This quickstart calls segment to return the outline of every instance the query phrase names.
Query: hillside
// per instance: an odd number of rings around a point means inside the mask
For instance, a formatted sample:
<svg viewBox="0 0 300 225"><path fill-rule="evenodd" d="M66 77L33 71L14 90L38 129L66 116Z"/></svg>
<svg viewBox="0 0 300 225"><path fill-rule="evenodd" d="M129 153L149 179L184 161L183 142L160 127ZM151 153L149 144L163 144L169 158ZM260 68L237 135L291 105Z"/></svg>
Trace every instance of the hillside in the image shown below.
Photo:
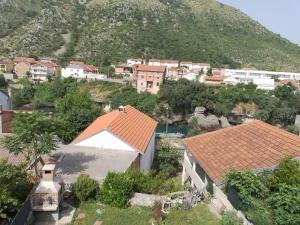
<svg viewBox="0 0 300 225"><path fill-rule="evenodd" d="M7 55L12 56L17 54L30 55L47 55L64 46L65 52L60 58L64 59L75 58L83 59L90 63L99 64L117 63L129 57L162 58L172 58L181 60L206 61L216 66L223 64L229 64L233 67L244 66L255 66L260 69L300 71L300 47L269 31L261 25L236 9L219 3L214 0L91 0L82 5L70 0L58 1L52 1L48 0L38 1L31 0L32 7L28 5L28 1L14 0L20 7L10 9L10 14L18 14L16 21L11 21L13 29L4 29L0 34L0 55ZM67 34L71 34L68 44L63 37ZM27 13L28 7L35 12ZM5 18L0 16L0 24ZM18 13L18 9L22 9L22 13Z"/></svg>

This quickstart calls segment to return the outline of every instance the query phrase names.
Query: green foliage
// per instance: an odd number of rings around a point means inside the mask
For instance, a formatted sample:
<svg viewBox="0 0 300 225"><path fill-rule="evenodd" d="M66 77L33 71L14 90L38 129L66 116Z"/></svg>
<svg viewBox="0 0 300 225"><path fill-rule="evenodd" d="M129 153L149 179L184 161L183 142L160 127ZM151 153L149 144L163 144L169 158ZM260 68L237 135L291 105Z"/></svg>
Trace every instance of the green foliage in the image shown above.
<svg viewBox="0 0 300 225"><path fill-rule="evenodd" d="M178 151L167 143L168 142L160 141L158 146L159 146L156 153L157 154L155 158L154 164L154 168L158 174L162 177L168 178L171 177L176 176L177 173L181 170L181 166L179 162L180 156Z"/></svg>
<svg viewBox="0 0 300 225"><path fill-rule="evenodd" d="M19 208L22 203L25 199L29 191L29 185L27 177L28 176L23 166L16 166L11 164L6 161L0 160L0 181L1 185L0 192L0 219L8 219L12 217Z"/></svg>
<svg viewBox="0 0 300 225"><path fill-rule="evenodd" d="M245 211L246 217L256 225L295 225L300 223L300 191L299 168L299 162L289 157L285 157L280 162L278 166L272 171L267 171L256 176L253 172L247 171L232 171L226 175L227 185L235 188L238 192L239 197L242 202L242 209Z"/></svg>
<svg viewBox="0 0 300 225"><path fill-rule="evenodd" d="M147 114L148 115L153 115L157 102L156 96L151 94L147 92L137 93L136 89L132 87L128 86L121 90L113 93L112 94L110 98L111 102L111 107L114 109L118 108L121 104L122 105L124 106L129 104L130 105Z"/></svg>
<svg viewBox="0 0 300 225"><path fill-rule="evenodd" d="M36 108L53 107L56 100L63 97L68 93L73 93L77 91L78 91L78 89L76 81L71 79L56 79L54 80L49 82L45 82L41 84L37 85L35 93L33 100L33 104L34 108Z"/></svg>
<svg viewBox="0 0 300 225"><path fill-rule="evenodd" d="M99 190L99 185L97 181L91 178L87 175L83 174L81 174L77 179L73 186L74 193L77 199L81 201L86 201L90 199L94 199L96 196Z"/></svg>
<svg viewBox="0 0 300 225"><path fill-rule="evenodd" d="M222 225L242 225L243 223L242 219L238 217L236 213L232 211L227 211L229 212L225 212L222 217L221 224Z"/></svg>
<svg viewBox="0 0 300 225"><path fill-rule="evenodd" d="M129 177L124 173L117 173L111 172L109 173L108 173L101 187L100 196L100 200L104 203L115 207L124 208L128 207L129 203L130 202L128 202L133 193L133 184Z"/></svg>
<svg viewBox="0 0 300 225"><path fill-rule="evenodd" d="M55 138L55 125L52 119L44 116L40 113L33 113L31 114L17 114L11 124L13 135L5 137L4 141L4 145L12 152L17 153L21 152L25 154L31 160L36 160L39 155L48 153L56 149ZM36 174L37 176L37 169L35 164Z"/></svg>
<svg viewBox="0 0 300 225"><path fill-rule="evenodd" d="M279 190L271 195L267 200L270 205L274 211L275 223L278 225L295 225L300 224L300 184L298 183L297 185L293 185L293 186L285 184L283 184L279 185Z"/></svg>
<svg viewBox="0 0 300 225"><path fill-rule="evenodd" d="M103 113L100 108L96 106L91 98L90 94L86 92L77 92L75 93L67 93L63 98L59 99L55 102L56 110L56 115L70 124L68 127L72 128L69 134L65 133L64 136L68 136L68 139L72 139L78 134L82 131L93 121Z"/></svg>
<svg viewBox="0 0 300 225"><path fill-rule="evenodd" d="M8 85L8 83L7 83L3 74L0 74L0 88L4 89L3 88L5 89Z"/></svg>
<svg viewBox="0 0 300 225"><path fill-rule="evenodd" d="M240 207L247 209L253 207L253 202L252 197L258 198L262 198L265 197L268 192L268 190L259 178L259 176L248 170L244 171L231 170L228 174L227 172L225 179L228 187L234 188L239 194L240 199L242 204Z"/></svg>
<svg viewBox="0 0 300 225"><path fill-rule="evenodd" d="M20 89L12 89L12 97L13 107L18 108L23 106L26 104L30 103L34 95L35 91L33 85L27 82L26 82L22 85L24 86Z"/></svg>
<svg viewBox="0 0 300 225"><path fill-rule="evenodd" d="M281 185L281 184L294 185L300 184L300 163L290 157L284 157L280 162L273 172L268 178L268 185L270 189L275 190L279 188L277 187Z"/></svg>

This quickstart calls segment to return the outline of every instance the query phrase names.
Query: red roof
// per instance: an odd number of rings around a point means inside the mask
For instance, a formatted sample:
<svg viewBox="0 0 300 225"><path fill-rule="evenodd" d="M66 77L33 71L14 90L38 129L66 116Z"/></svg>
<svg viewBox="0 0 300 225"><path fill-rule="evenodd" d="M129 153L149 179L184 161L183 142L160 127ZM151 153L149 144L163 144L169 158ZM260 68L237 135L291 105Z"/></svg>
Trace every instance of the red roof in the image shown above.
<svg viewBox="0 0 300 225"><path fill-rule="evenodd" d="M300 157L300 137L281 129L258 120L253 122L248 123L229 128L227 128L212 132L184 139L183 142L187 149L196 159L212 180L217 184L221 182L225 174L231 169L258 169L269 168L278 164L278 162L285 156Z"/></svg>
<svg viewBox="0 0 300 225"><path fill-rule="evenodd" d="M205 81L209 81L222 82L224 81L225 77L220 75L214 75L212 76L207 76L205 77Z"/></svg>
<svg viewBox="0 0 300 225"><path fill-rule="evenodd" d="M99 117L76 138L72 143L78 143L104 130L106 130L110 132L126 143L133 147L142 153L145 153L148 145L155 131L157 124L157 122L145 114L139 111L133 107L129 105L125 106L123 111L115 110L111 112Z"/></svg>
<svg viewBox="0 0 300 225"><path fill-rule="evenodd" d="M35 63L37 61L33 58L23 57L15 57L14 61L17 63L23 62L31 64Z"/></svg>
<svg viewBox="0 0 300 225"><path fill-rule="evenodd" d="M164 66L153 66L142 64L136 64L135 66L134 64L134 69L137 71L143 71L158 72L164 73L166 69L166 67Z"/></svg>

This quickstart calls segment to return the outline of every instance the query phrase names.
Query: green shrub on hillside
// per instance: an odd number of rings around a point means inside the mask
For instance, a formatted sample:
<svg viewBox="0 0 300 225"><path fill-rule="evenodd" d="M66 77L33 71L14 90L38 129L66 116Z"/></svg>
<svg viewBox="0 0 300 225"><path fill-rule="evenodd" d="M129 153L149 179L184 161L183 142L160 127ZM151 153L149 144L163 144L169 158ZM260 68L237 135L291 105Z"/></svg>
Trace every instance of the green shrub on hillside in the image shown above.
<svg viewBox="0 0 300 225"><path fill-rule="evenodd" d="M227 211L229 212L225 212L223 216L222 215L221 225L242 225L243 223L242 219L238 217L236 213L232 211Z"/></svg>
<svg viewBox="0 0 300 225"><path fill-rule="evenodd" d="M95 180L89 177L89 175L83 174L81 174L77 179L73 186L74 190L74 193L77 199L81 201L87 201L87 200L95 198L97 194L99 191L99 183Z"/></svg>
<svg viewBox="0 0 300 225"><path fill-rule="evenodd" d="M100 200L104 203L114 207L125 208L129 206L129 200L133 193L133 184L129 177L124 173L119 173L111 172L109 173L108 173L101 187L100 196Z"/></svg>

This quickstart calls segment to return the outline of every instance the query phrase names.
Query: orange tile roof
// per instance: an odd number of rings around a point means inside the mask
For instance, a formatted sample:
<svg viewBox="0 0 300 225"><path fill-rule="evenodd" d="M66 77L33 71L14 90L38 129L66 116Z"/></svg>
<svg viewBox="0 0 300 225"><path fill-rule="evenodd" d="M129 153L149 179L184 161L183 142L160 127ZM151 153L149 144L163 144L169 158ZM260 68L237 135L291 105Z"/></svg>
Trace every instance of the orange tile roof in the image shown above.
<svg viewBox="0 0 300 225"><path fill-rule="evenodd" d="M33 58L23 57L15 57L14 61L17 63L23 62L31 64L35 63L37 61Z"/></svg>
<svg viewBox="0 0 300 225"><path fill-rule="evenodd" d="M205 80L208 81L213 81L220 82L224 81L225 77L220 75L214 75L212 76L205 76Z"/></svg>
<svg viewBox="0 0 300 225"><path fill-rule="evenodd" d="M221 182L225 174L231 169L258 169L269 168L278 164L279 160L288 155L294 157L300 157L300 137L297 136L286 131L258 120L253 122L248 123L229 128L222 129L217 131L184 139L183 142L187 149L196 159L212 180L217 184Z"/></svg>
<svg viewBox="0 0 300 225"><path fill-rule="evenodd" d="M122 140L142 153L146 153L145 152L157 125L157 122L145 114L139 111L133 107L129 105L124 107L124 112L117 110L111 112L99 117L74 140L73 143L77 143L94 135L102 131L103 130L107 130Z"/></svg>
<svg viewBox="0 0 300 225"><path fill-rule="evenodd" d="M70 64L77 65L82 65L83 67L84 63L85 62L77 61L70 61L69 65Z"/></svg>
<svg viewBox="0 0 300 225"><path fill-rule="evenodd" d="M137 71L144 71L159 72L164 73L166 69L166 67L164 66L152 66L144 64L135 64L133 68Z"/></svg>

